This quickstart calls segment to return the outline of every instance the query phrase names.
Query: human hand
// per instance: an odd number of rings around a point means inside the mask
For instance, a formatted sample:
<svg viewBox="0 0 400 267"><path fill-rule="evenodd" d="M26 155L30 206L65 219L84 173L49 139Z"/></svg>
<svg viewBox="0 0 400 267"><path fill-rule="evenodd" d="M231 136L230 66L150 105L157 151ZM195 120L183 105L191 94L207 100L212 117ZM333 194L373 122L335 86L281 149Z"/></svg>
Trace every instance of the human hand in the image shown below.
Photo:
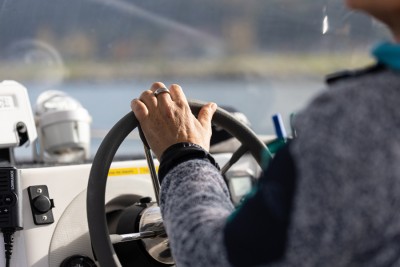
<svg viewBox="0 0 400 267"><path fill-rule="evenodd" d="M139 99L132 100L131 107L140 124L146 139L150 147L159 160L164 151L172 145L181 142L189 142L199 145L208 151L209 150L211 134L211 120L218 106L214 103L208 103L202 107L197 118L192 114L187 100L180 86L175 84L169 86L169 93L160 93L157 97L153 94L157 89L165 87L164 83L157 82L152 85L150 90L144 91L141 95Z"/></svg>

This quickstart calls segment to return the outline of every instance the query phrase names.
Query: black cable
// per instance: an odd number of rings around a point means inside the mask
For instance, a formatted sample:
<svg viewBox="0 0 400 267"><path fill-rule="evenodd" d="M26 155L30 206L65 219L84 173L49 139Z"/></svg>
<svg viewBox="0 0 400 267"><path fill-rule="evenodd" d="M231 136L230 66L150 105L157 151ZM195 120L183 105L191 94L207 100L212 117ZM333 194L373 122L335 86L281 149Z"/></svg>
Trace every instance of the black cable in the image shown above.
<svg viewBox="0 0 400 267"><path fill-rule="evenodd" d="M3 234L5 250L6 267L10 267L11 258L13 250L13 243L14 239L13 235L15 232L15 228L4 228L0 230L4 233Z"/></svg>

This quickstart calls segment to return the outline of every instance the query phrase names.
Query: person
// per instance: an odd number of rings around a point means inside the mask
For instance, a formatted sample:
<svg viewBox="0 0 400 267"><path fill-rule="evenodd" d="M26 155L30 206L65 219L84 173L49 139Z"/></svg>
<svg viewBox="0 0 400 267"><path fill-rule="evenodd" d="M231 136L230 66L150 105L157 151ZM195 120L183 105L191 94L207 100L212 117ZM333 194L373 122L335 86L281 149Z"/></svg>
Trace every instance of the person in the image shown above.
<svg viewBox="0 0 400 267"><path fill-rule="evenodd" d="M296 118L297 138L279 150L261 177L257 186L247 198L241 207L235 210L229 198L229 192L214 160L208 153L211 130L211 120L217 105L209 102L200 110L197 120L191 113L180 85L171 85L168 92L162 83L155 83L137 99L131 102L132 109L140 123L149 144L160 162L159 174L162 185L160 205L176 266L334 266L400 266L400 153L400 112L398 108L400 97L400 0L347 0L347 5L352 9L365 12L385 23L393 33L394 42L380 45L373 51L378 63L361 70L343 72L327 77L328 89L314 99Z"/></svg>

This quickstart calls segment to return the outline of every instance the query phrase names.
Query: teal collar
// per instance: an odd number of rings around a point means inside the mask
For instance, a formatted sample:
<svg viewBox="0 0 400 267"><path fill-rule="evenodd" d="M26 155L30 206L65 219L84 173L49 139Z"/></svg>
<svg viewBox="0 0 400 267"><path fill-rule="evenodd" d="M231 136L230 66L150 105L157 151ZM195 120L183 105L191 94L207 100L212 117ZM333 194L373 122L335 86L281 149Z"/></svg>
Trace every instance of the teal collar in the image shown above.
<svg viewBox="0 0 400 267"><path fill-rule="evenodd" d="M372 52L373 55L377 60L380 63L387 66L389 68L400 71L400 44L386 43L382 43L375 47Z"/></svg>

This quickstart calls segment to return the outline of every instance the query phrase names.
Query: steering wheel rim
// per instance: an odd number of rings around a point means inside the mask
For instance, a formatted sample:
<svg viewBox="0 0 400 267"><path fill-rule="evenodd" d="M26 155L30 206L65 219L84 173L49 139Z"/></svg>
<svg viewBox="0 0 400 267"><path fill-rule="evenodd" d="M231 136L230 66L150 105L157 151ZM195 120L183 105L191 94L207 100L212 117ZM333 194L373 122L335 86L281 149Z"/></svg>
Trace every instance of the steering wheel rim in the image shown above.
<svg viewBox="0 0 400 267"><path fill-rule="evenodd" d="M94 252L97 259L101 266L116 267L121 265L111 243L108 233L108 228L106 219L105 200L106 185L109 169L116 152L123 141L131 131L135 129L139 124L133 112L129 112L114 125L103 140L94 158L91 169L87 189L87 216L90 236ZM269 154L268 148L256 135L251 129L239 121L229 113L221 108L217 108L212 120L214 124L223 128L236 138L243 144L245 144L258 164L262 167L262 155ZM206 103L198 101L188 101L193 114L197 115L201 108Z"/></svg>

